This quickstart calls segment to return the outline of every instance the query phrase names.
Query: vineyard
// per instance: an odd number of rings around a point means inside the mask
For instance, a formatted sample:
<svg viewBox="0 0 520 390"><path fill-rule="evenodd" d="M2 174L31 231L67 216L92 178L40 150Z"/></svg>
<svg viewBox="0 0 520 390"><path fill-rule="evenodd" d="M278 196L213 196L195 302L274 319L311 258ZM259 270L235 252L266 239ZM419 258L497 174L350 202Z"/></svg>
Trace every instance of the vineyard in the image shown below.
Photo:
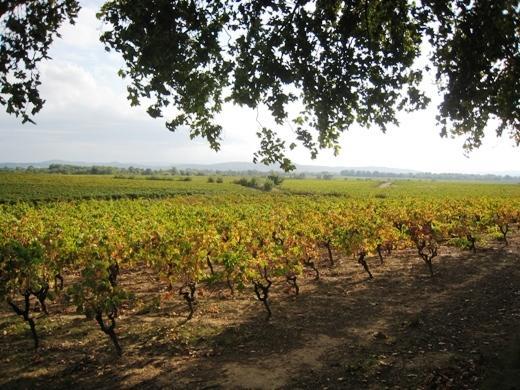
<svg viewBox="0 0 520 390"><path fill-rule="evenodd" d="M204 302L216 296L233 311L233 303L251 298L257 334L262 335L277 321L295 321L289 317L291 305L309 299L309 286L318 285L331 276L340 277L347 268L370 291L370 282L389 278L382 270L403 257L414 263L413 270L425 286L441 282L446 276L446 268L438 269L438 261L445 253L458 252L477 257L498 247L516 249L520 218L520 198L512 196L417 197L377 196L369 198L340 196L267 194L246 192L242 194L229 192L225 196L197 195L158 199L81 200L48 202L33 204L22 202L0 205L0 296L6 304L0 322L4 330L3 342L9 348L12 334L20 336L22 349L36 351L38 358L45 360L54 336L51 325L53 316L74 316L84 326L105 336L102 352L107 356L123 356L136 347L122 329L134 335L136 331L125 325L141 315L155 312L160 317L175 320L180 329L189 329L191 323L203 324L206 316L220 312L218 304ZM159 311L169 302L177 302L175 312ZM78 330L74 348L82 349L81 334ZM518 253L507 251L518 263Z"/></svg>
<svg viewBox="0 0 520 390"><path fill-rule="evenodd" d="M210 182L207 176L165 176L159 177L149 176L74 175L57 174L0 172L0 203L6 203L73 200L86 199L121 199L162 198L183 195L221 195L241 193L246 194L255 193L254 189L233 184L239 177L224 177L222 183ZM286 179L277 190L286 194L346 196L356 198L400 198L404 197L427 198L437 198L496 197L498 193L501 198L520 197L520 184L459 182L449 182L422 180L397 180L390 182L382 180L360 179L338 179L329 180L307 179Z"/></svg>
<svg viewBox="0 0 520 390"><path fill-rule="evenodd" d="M224 183L207 183L207 177L190 177L188 182L185 177L168 177L169 180L163 180L152 177L139 177L135 178L127 177L118 178L113 176L95 175L80 175L40 174L0 172L0 203L15 203L21 200L30 201L58 201L70 199L83 199L160 198L178 195L235 193L244 191L239 187L233 184L228 180Z"/></svg>

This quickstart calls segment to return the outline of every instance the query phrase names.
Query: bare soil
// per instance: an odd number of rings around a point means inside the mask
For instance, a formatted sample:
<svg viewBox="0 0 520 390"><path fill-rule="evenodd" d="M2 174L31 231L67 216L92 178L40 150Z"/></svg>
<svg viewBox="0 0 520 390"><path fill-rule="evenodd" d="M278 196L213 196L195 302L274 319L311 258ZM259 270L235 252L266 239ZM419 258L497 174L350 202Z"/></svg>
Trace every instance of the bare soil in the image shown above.
<svg viewBox="0 0 520 390"><path fill-rule="evenodd" d="M376 187L381 189L384 188L388 188L394 184L390 181L386 181L382 183Z"/></svg>
<svg viewBox="0 0 520 390"><path fill-rule="evenodd" d="M321 267L321 279L314 282L312 271L300 280L300 296L295 296L284 280L277 280L272 288L272 319L266 323L264 309L250 287L233 296L220 284L200 288L197 310L193 319L186 323L187 310L180 297L168 293L151 271L144 268L126 271L121 282L137 293L136 297L122 312L117 329L124 352L123 357L117 357L108 338L102 333L95 322L73 312L64 298L49 305L50 316L38 314L36 320L42 346L38 352L33 352L28 327L3 304L0 310L0 389L68 388L87 389L130 388L149 389L319 389L520 389L520 235L516 232L508 247L499 242L491 242L474 254L444 247L434 262L435 278L429 277L427 268L413 250L396 252L381 265L376 257L367 259L375 279L369 280L362 268L354 259L338 257L337 265L329 269L325 255Z"/></svg>

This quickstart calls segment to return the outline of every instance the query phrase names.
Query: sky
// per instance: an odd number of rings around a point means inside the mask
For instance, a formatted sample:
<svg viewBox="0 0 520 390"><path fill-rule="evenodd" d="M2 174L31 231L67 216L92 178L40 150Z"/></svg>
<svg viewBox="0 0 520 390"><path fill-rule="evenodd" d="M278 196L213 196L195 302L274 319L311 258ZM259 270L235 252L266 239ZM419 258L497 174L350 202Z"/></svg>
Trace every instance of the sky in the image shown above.
<svg viewBox="0 0 520 390"><path fill-rule="evenodd" d="M164 125L165 118L152 119L145 113L145 107L130 107L126 97L126 82L115 74L124 65L118 53L107 53L98 38L104 26L95 16L101 1L84 1L76 25L61 27L62 38L55 41L50 52L51 60L41 64L42 84L41 93L47 104L35 118L36 124L22 124L16 117L7 115L4 110L0 110L0 162L37 162L56 159L69 161L165 164L206 164L236 161L251 162L259 143L256 133L258 129L257 111L226 105L218 118L224 129L221 151L217 152L210 149L206 141L201 139L190 140L187 130L168 131ZM316 160L311 160L309 153L301 146L288 154L296 164L354 167L389 167L431 172L485 173L520 171L520 150L507 135L497 139L492 130L487 132L482 147L465 156L462 146L464 138L441 138L435 123L435 103L426 110L409 114L404 113L399 116L400 126L390 127L385 135L375 128L364 129L354 125L340 137L341 153L335 158L331 151L322 150ZM259 121L264 125L270 125L273 121L264 109L258 112ZM426 87L434 101L439 99L435 95L435 88L431 80ZM279 128L280 134L290 138L291 130L289 125Z"/></svg>

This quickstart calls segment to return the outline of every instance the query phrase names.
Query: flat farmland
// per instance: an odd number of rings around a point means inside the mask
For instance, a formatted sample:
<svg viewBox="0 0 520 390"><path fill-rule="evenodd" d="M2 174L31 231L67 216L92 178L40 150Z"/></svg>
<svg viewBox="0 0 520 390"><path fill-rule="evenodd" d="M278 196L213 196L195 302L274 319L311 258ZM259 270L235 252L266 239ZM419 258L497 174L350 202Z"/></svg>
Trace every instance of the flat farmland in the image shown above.
<svg viewBox="0 0 520 390"><path fill-rule="evenodd" d="M72 199L156 198L181 195L222 194L238 193L243 194L259 193L259 191L232 183L240 177L222 176L222 183L208 182L209 177L215 179L219 176L124 176L120 177L109 175L69 175L61 174L0 172L0 202L64 200ZM385 198L416 197L480 197L485 196L520 197L520 184L416 180L341 179L322 180L316 179L291 179L287 178L275 191L283 193L305 195L332 195L358 198L375 197ZM266 179L259 178L260 183Z"/></svg>
<svg viewBox="0 0 520 390"><path fill-rule="evenodd" d="M202 176L176 177L154 177L138 176L134 178L124 177L120 178L109 175L83 175L10 173L0 172L0 201L7 202L14 202L22 200L37 201L74 199L143 198L163 197L179 195L238 192L248 192L248 190L233 184L229 178L225 178L223 183L208 183L208 178Z"/></svg>

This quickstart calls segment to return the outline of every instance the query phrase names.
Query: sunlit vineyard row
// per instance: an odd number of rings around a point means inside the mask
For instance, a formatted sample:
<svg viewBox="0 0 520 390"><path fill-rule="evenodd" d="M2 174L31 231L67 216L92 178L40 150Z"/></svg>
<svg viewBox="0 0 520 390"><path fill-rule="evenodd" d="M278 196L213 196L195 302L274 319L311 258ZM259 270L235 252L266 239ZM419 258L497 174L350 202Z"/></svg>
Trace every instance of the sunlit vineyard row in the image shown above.
<svg viewBox="0 0 520 390"><path fill-rule="evenodd" d="M132 300L133 294L117 282L122 270L146 266L156 274L158 283L163 283L185 300L189 319L193 314L197 297L197 289L201 284L218 282L232 293L250 289L263 304L268 319L272 315L269 300L269 291L273 282L289 283L296 295L305 269L312 270L314 277L319 279L321 258L333 265L338 255L356 260L369 279L374 277L365 258L375 255L382 263L392 251L413 247L431 277L435 274L435 258L441 245L451 245L475 251L488 240L501 239L506 246L511 230L517 228L520 217L520 199L488 198L457 200L381 199L357 200L334 197L302 197L265 194L253 196L236 195L223 197L188 197L158 200L138 200L58 202L34 206L24 203L0 206L0 297L30 325L36 349L39 341L33 312L36 300L43 311L47 311L45 303L65 293L78 311L97 321L102 331L111 338L118 353L123 353L114 328L123 304Z"/></svg>

